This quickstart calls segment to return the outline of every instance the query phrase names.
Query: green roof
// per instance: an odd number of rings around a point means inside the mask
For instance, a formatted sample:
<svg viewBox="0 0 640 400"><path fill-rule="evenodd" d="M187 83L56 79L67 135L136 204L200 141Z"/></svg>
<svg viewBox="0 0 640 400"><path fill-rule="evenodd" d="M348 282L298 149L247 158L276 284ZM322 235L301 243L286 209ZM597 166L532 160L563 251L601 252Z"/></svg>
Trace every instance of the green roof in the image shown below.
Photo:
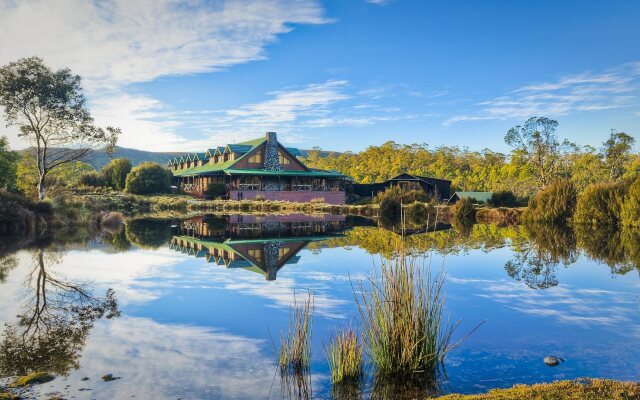
<svg viewBox="0 0 640 400"><path fill-rule="evenodd" d="M326 171L313 170L305 171L295 171L291 170L283 171L271 171L260 169L228 169L224 171L224 172L230 175L252 175L275 176L302 176L317 177L321 178L324 177L328 178L333 177L345 177L345 175L336 172Z"/></svg>
<svg viewBox="0 0 640 400"><path fill-rule="evenodd" d="M488 202L492 197L493 193L491 192L455 192L453 196L457 195L460 199L464 198L475 199L476 201L483 202Z"/></svg>
<svg viewBox="0 0 640 400"><path fill-rule="evenodd" d="M268 140L264 137L248 141L227 145L230 151L242 154L237 159L224 162L210 163L182 170L172 171L174 176L179 177L220 174L237 175L287 176L295 176L325 178L347 177L344 175L336 172L319 170L291 171L269 171L262 169L232 169L231 167L243 158L256 147ZM301 153L295 148L284 148L295 157ZM227 148L220 146L215 149L219 152L223 151ZM210 154L212 149L208 149ZM195 153L201 155L205 153Z"/></svg>

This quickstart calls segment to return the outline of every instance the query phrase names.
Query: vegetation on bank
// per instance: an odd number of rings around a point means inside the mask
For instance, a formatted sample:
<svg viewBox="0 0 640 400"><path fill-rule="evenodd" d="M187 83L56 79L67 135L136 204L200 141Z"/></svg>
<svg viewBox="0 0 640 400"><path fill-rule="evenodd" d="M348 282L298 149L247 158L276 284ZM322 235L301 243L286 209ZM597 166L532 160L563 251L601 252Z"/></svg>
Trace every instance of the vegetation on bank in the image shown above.
<svg viewBox="0 0 640 400"><path fill-rule="evenodd" d="M434 400L520 400L524 399L531 400L628 400L640 398L640 383L634 382L625 382L602 379L580 379L571 381L559 381L551 383L528 385L517 385L509 389L494 389L484 394L464 395L454 394L438 397Z"/></svg>

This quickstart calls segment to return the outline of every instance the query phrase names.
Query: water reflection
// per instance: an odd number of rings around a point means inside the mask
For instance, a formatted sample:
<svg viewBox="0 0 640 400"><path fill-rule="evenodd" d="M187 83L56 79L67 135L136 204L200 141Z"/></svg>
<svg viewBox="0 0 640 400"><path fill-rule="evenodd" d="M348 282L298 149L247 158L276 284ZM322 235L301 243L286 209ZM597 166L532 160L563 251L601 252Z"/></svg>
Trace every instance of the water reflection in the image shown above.
<svg viewBox="0 0 640 400"><path fill-rule="evenodd" d="M71 231L49 233L39 237L0 240L0 322L7 322L0 339L0 377L43 369L70 376L67 382L55 381L61 393L68 383L75 398L266 398L272 385L271 398L421 398L433 393L486 390L491 387L582 376L635 378L640 357L632 345L640 336L639 314L636 301L638 282L634 271L640 266L640 236L638 232L540 226L448 226L441 223L436 229L381 227L375 220L338 216L273 215L269 216L211 215L188 219L134 219L123 230L110 232ZM355 314L350 278L366 275L380 257L393 257L395 246L401 239L413 254L447 258L447 293L452 315L470 324L484 317L489 322L447 361L448 378L380 381L370 375L356 386L330 385L322 345L339 324L348 324ZM279 380L267 331L275 332L287 323L289 305L296 290L314 290L319 311L314 326L313 360L310 375ZM112 372L124 379L78 394L82 376L98 377ZM555 370L541 364L542 355L556 351L569 361ZM107 321L122 311L123 317Z"/></svg>
<svg viewBox="0 0 640 400"><path fill-rule="evenodd" d="M257 216L251 215L203 216L181 221L178 228L178 234L173 236L169 245L171 249L228 268L240 268L262 274L269 281L276 280L277 272L286 265L299 263L300 258L297 254L311 242L321 241L343 235L348 225L345 217L338 215L313 216L300 214L287 215Z"/></svg>
<svg viewBox="0 0 640 400"><path fill-rule="evenodd" d="M31 251L32 267L25 282L25 293L16 322L5 322L0 349L0 372L1 376L20 375L43 371L65 375L71 370L79 367L79 359L87 337L95 321L102 318L110 319L119 316L118 304L113 290L108 289L103 297L95 297L89 284L65 279L57 275L54 267L61 262L63 255L57 248L38 248Z"/></svg>

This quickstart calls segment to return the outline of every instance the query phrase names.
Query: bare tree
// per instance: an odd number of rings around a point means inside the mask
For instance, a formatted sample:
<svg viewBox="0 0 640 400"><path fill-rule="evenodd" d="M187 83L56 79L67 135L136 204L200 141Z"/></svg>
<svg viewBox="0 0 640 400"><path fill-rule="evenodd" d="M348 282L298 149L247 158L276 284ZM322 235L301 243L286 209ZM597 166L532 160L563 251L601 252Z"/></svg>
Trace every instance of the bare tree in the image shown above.
<svg viewBox="0 0 640 400"><path fill-rule="evenodd" d="M41 58L32 57L18 60L0 68L0 106L3 106L7 126L17 126L20 130L19 135L29 141L33 147L37 161L38 173L38 192L40 201L45 197L45 179L50 171L61 165L82 159L92 148L103 147L109 152L113 152L120 130L109 126L105 129L96 127L86 105L86 100L82 92L80 76L72 74L68 68L55 71L46 66Z"/></svg>

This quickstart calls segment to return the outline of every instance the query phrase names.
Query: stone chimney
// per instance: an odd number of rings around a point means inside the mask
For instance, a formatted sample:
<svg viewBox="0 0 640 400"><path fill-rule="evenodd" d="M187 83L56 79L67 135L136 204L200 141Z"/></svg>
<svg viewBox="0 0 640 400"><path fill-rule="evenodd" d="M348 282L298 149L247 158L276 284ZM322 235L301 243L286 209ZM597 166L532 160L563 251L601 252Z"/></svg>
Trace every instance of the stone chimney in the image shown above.
<svg viewBox="0 0 640 400"><path fill-rule="evenodd" d="M276 132L266 132L266 140L264 160L264 169L268 171L283 171L279 161L278 144L277 136Z"/></svg>

